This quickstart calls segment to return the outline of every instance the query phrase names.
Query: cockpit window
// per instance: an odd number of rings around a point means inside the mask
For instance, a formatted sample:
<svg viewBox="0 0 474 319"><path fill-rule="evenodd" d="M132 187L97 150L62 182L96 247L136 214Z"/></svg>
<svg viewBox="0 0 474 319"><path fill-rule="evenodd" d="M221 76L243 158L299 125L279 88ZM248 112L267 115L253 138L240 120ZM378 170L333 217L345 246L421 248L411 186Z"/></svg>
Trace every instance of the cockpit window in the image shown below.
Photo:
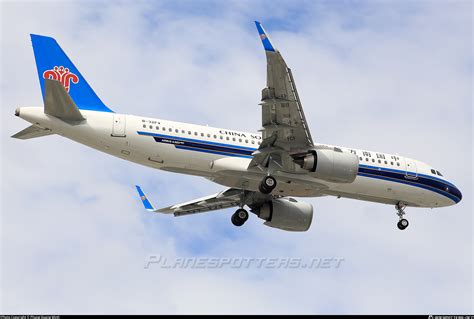
<svg viewBox="0 0 474 319"><path fill-rule="evenodd" d="M436 171L433 169L431 169L431 173L435 175L436 175Z"/></svg>
<svg viewBox="0 0 474 319"><path fill-rule="evenodd" d="M442 176L444 176L438 171L436 171L437 175Z"/></svg>

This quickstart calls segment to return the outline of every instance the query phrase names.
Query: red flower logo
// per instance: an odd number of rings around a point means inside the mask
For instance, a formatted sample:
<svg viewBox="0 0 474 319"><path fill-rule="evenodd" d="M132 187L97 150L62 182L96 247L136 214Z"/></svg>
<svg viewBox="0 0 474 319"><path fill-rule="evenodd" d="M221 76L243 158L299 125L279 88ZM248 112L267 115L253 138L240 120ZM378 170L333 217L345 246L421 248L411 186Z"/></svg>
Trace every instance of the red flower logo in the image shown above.
<svg viewBox="0 0 474 319"><path fill-rule="evenodd" d="M69 92L70 88L70 84L71 82L75 84L79 83L79 77L75 74L70 72L68 68L64 68L63 66L53 66L55 67L51 70L46 70L43 74L43 78L46 79L50 79L58 81L64 86L67 92Z"/></svg>

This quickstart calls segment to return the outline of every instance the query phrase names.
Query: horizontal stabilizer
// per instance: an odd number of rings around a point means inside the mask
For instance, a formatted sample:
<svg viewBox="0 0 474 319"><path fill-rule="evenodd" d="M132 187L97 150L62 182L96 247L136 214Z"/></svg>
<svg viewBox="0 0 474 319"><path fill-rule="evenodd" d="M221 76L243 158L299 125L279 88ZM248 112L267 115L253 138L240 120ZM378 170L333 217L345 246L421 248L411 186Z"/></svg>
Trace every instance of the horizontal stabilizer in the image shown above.
<svg viewBox="0 0 474 319"><path fill-rule="evenodd" d="M45 105L45 113L66 121L80 121L85 120L78 108L64 87L60 82L55 80L45 79L45 97L44 101Z"/></svg>
<svg viewBox="0 0 474 319"><path fill-rule="evenodd" d="M48 129L44 129L34 125L32 125L13 135L12 138L23 139L23 140L28 139L55 134L54 132Z"/></svg>

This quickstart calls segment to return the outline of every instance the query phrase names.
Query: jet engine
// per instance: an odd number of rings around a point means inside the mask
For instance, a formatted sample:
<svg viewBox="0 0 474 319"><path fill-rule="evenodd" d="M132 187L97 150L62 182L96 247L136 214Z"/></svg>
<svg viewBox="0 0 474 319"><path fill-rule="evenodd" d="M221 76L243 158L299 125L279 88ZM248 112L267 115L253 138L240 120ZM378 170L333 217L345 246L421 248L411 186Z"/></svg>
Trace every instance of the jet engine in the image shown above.
<svg viewBox="0 0 474 319"><path fill-rule="evenodd" d="M294 162L300 166L300 167L313 173L314 177L331 182L340 183L352 183L355 179L357 175L359 164L359 159L355 154L349 153L345 153L335 147L334 149L320 149L312 150L307 153L293 155Z"/></svg>
<svg viewBox="0 0 474 319"><path fill-rule="evenodd" d="M292 198L277 198L262 205L257 212L258 217L265 220L264 225L289 231L307 231L311 224L313 216L313 208L311 204L303 202L300 202Z"/></svg>

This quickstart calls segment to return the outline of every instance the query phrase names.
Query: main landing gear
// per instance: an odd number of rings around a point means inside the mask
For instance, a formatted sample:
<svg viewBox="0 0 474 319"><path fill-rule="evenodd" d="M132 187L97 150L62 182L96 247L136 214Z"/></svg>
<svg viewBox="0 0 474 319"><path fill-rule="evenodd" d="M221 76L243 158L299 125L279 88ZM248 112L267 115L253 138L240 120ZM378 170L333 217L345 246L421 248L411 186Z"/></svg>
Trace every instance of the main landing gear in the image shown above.
<svg viewBox="0 0 474 319"><path fill-rule="evenodd" d="M397 227L401 230L403 230L407 228L409 224L408 220L402 217L405 213L404 210L406 207L407 206L401 203L399 203L395 205L396 211L397 209L397 214L399 217L399 222L397 223Z"/></svg>
<svg viewBox="0 0 474 319"><path fill-rule="evenodd" d="M272 192L276 186L277 184L276 180L273 176L269 175L265 177L264 177L262 181L260 182L259 187L260 192L264 194L268 194Z"/></svg>
<svg viewBox="0 0 474 319"><path fill-rule="evenodd" d="M232 224L239 227L243 225L248 219L249 218L249 214L245 209L241 208L240 208L232 215L231 220Z"/></svg>

